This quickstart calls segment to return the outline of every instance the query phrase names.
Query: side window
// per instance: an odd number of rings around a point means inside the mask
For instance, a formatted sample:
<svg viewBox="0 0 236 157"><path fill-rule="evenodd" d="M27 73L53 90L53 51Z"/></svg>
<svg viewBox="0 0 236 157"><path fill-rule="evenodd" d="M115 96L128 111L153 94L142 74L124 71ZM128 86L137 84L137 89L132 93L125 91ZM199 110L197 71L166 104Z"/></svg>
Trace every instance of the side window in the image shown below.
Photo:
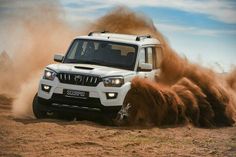
<svg viewBox="0 0 236 157"><path fill-rule="evenodd" d="M143 47L140 52L140 56L139 63L146 63L145 50Z"/></svg>
<svg viewBox="0 0 236 157"><path fill-rule="evenodd" d="M155 55L154 51L155 52L153 47L145 47L147 48L142 48L140 52L140 58L139 63L148 63L153 65L154 68L155 66L155 62L154 57L155 59Z"/></svg>

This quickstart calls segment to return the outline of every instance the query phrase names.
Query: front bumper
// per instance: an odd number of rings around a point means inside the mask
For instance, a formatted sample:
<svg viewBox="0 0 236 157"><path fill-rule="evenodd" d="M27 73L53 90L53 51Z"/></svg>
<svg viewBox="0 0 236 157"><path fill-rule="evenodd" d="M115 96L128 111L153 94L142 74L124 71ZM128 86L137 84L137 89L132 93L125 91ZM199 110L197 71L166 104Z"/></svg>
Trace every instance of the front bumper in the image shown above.
<svg viewBox="0 0 236 157"><path fill-rule="evenodd" d="M38 97L43 99L50 104L56 103L61 104L73 106L81 106L91 108L95 107L96 108L101 108L122 106L123 103L126 95L130 88L130 82L126 82L122 87L105 87L101 81L96 87L74 85L62 83L59 81L57 77L52 81L43 79L40 80L40 82L38 92ZM65 97L63 94L63 89L67 89L80 91L84 91L89 93L88 97L85 101L84 99L72 98ZM117 97L113 99L108 99L106 95L109 92L117 93ZM42 84L50 86L50 92L46 92L42 90Z"/></svg>
<svg viewBox="0 0 236 157"><path fill-rule="evenodd" d="M47 100L47 99L42 98L38 97L38 103L43 106L44 110L49 111L54 111L58 110L63 111L69 111L73 112L84 111L92 111L107 112L105 111L112 112L117 112L120 110L121 106L110 106L108 107L101 104L100 99L96 98L81 99L79 98L70 98L66 97L62 94L53 94L52 98Z"/></svg>

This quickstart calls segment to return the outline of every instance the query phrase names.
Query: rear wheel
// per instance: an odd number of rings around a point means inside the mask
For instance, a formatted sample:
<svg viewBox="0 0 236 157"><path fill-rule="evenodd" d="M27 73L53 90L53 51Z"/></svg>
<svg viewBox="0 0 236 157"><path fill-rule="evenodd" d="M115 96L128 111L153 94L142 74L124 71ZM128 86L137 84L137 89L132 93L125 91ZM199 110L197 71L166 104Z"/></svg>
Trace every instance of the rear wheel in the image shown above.
<svg viewBox="0 0 236 157"><path fill-rule="evenodd" d="M33 112L36 118L39 119L47 118L47 111L45 111L43 110L43 106L38 102L38 98L37 93L34 98L32 106L33 110Z"/></svg>

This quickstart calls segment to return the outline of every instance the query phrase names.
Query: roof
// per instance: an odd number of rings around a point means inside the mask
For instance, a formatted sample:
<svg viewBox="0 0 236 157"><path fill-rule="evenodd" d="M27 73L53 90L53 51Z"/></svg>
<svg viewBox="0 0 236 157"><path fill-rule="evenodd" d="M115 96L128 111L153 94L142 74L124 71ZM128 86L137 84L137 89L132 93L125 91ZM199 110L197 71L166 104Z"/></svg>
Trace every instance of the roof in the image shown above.
<svg viewBox="0 0 236 157"><path fill-rule="evenodd" d="M155 45L160 44L160 41L154 38L153 38L149 35L137 35L119 34L115 33L99 32L92 32L87 36L79 36L75 38L78 39L83 39L98 40L109 41L125 43L133 44L142 46L143 45Z"/></svg>

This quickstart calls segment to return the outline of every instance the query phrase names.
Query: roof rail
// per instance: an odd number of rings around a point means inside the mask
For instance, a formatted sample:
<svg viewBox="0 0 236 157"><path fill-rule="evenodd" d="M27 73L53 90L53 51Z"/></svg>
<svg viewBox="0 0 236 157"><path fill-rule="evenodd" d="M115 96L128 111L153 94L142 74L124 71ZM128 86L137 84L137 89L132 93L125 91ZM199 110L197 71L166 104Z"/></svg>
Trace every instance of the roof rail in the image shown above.
<svg viewBox="0 0 236 157"><path fill-rule="evenodd" d="M136 37L136 41L140 41L142 37L143 38L151 38L151 35L140 35Z"/></svg>
<svg viewBox="0 0 236 157"><path fill-rule="evenodd" d="M90 36L91 36L95 33L108 33L110 31L104 31L106 30L99 32L101 31L98 31L91 32L87 35Z"/></svg>

